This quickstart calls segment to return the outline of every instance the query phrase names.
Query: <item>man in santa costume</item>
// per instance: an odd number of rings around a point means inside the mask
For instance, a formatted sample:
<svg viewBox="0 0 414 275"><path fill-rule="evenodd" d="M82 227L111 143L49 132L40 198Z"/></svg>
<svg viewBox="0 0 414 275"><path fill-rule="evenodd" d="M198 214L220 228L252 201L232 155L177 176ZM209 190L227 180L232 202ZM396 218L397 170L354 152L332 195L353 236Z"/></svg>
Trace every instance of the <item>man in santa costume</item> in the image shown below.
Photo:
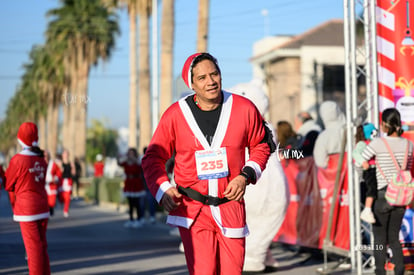
<svg viewBox="0 0 414 275"><path fill-rule="evenodd" d="M46 192L44 186L47 166L43 156L43 152L38 146L38 132L37 127L34 123L28 122L24 122L20 127L17 135L18 141L23 148L23 150L12 158L6 171L6 180L5 189L11 193L15 199L12 203L14 221L19 222L28 260L29 272L30 275L41 275L50 274L50 266L47 248L46 232L49 215L49 210Z"/></svg>
<svg viewBox="0 0 414 275"><path fill-rule="evenodd" d="M215 58L207 53L197 53L189 57L184 64L182 75L185 82L195 93L184 98L175 103L166 110L159 123L142 161L145 178L151 192L156 199L169 213L166 223L178 226L183 243L189 274L242 274L245 249L245 238L248 233L243 195L247 184L256 182L260 177L270 155L271 136L264 126L264 120L253 103L244 97L232 94L222 90L220 69ZM170 184L165 167L167 161L175 154L174 175L176 186ZM245 147L249 148L250 158L245 162Z"/></svg>

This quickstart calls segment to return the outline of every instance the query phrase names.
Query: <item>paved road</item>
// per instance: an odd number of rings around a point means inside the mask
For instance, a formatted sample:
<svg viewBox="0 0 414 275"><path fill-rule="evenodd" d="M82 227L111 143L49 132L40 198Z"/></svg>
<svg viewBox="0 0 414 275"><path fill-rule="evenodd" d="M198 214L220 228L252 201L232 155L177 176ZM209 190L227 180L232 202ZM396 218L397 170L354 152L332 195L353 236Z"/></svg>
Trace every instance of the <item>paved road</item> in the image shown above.
<svg viewBox="0 0 414 275"><path fill-rule="evenodd" d="M52 274L60 275L85 274L114 274L118 275L129 274L158 275L181 275L188 274L185 263L184 255L177 250L180 242L180 237L169 235L171 228L163 222L165 218L161 212L156 224L147 224L140 228L135 229L122 227L128 217L124 209L117 210L115 207L107 205L98 207L87 203L81 200L73 200L71 205L70 218L63 218L61 205L56 210L55 216L49 220L47 235ZM24 249L18 224L12 221L12 214L4 189L0 196L0 274L28 274L27 264L24 258ZM316 274L316 269L323 266L323 259L307 253L299 253L279 244L275 244L271 251L281 264L278 272L266 274L285 274L293 275ZM350 274L350 272L337 272L334 274Z"/></svg>

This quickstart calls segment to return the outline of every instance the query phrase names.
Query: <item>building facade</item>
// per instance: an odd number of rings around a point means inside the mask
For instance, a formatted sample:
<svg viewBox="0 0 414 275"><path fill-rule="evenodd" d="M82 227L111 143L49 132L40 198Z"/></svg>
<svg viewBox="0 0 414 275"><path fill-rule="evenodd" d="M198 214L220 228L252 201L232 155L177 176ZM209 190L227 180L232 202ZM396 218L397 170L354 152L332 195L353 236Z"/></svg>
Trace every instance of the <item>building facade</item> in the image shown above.
<svg viewBox="0 0 414 275"><path fill-rule="evenodd" d="M254 44L252 60L254 78L262 80L269 99L269 119L274 124L281 120L287 120L293 124L296 115L301 111L308 111L317 119L319 106L324 100L334 100L345 110L345 93L344 66L345 60L343 20L335 19L326 22L302 34L295 36L284 36L268 37Z"/></svg>

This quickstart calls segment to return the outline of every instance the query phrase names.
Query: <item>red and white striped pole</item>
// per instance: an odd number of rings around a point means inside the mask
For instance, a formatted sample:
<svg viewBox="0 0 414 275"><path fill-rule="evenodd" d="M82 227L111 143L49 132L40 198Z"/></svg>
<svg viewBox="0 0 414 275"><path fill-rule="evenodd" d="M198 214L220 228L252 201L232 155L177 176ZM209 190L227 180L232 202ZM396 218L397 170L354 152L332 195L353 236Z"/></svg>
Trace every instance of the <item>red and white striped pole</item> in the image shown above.
<svg viewBox="0 0 414 275"><path fill-rule="evenodd" d="M377 34L378 81L379 109L380 114L386 108L394 107L398 109L401 114L402 123L405 131L404 136L414 141L414 41L413 33L414 23L414 0L397 0L393 1L385 0L378 0L376 10Z"/></svg>

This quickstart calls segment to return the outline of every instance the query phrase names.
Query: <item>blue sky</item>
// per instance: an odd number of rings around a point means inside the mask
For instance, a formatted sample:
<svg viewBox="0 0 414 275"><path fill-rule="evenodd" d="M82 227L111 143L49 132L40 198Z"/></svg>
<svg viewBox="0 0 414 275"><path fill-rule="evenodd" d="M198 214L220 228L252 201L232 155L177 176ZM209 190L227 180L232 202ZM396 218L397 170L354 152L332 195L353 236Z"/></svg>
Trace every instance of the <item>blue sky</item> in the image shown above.
<svg viewBox="0 0 414 275"><path fill-rule="evenodd" d="M343 18L343 0L315 0L311 1L295 0L210 0L210 14L208 51L218 58L223 77L223 87L227 88L243 82L250 82L252 75L252 67L248 60L252 55L253 43L263 38L266 32L271 35L286 34L298 35L330 19ZM27 62L31 47L35 44L43 44L45 40L44 35L48 21L45 15L48 10L59 6L59 0L5 0L0 2L0 120L4 118L5 111L9 100L12 96L20 82L20 78L23 73L23 64ZM129 41L128 34L129 30L127 14L125 9L119 12L119 22L122 34L117 38L116 49L111 58L107 63L99 65L91 70L89 86L88 119L107 119L110 127L128 126L129 86ZM176 0L175 21L174 77L179 78L182 66L187 57L196 51L196 43L198 0ZM265 8L268 12L267 18L261 14ZM159 9L160 15L162 5Z"/></svg>

